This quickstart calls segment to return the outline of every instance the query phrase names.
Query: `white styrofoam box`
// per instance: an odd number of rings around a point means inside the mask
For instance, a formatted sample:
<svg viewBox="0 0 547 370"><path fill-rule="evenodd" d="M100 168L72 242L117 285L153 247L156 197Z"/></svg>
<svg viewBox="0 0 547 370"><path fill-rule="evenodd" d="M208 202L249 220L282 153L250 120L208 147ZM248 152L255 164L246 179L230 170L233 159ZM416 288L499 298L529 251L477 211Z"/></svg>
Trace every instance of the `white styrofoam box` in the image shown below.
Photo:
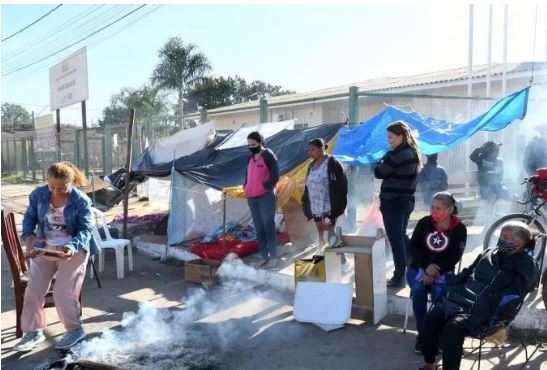
<svg viewBox="0 0 547 370"><path fill-rule="evenodd" d="M297 321L302 322L341 325L345 324L349 320L351 313L353 289L352 284L312 282L300 282L297 284L294 304L294 316Z"/></svg>

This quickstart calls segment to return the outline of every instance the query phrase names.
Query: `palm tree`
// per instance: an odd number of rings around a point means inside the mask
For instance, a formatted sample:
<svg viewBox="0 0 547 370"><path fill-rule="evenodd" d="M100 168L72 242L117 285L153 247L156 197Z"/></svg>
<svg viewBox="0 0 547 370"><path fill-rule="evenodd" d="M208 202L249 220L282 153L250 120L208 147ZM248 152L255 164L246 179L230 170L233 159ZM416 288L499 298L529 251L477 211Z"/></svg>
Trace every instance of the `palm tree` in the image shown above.
<svg viewBox="0 0 547 370"><path fill-rule="evenodd" d="M211 69L209 62L205 55L198 51L197 45L191 44L185 45L179 37L174 37L169 39L159 52L160 62L154 70L151 79L153 84L161 89L176 91L178 93L179 123L183 129L183 108L185 91L187 87L192 86L201 81L205 73Z"/></svg>

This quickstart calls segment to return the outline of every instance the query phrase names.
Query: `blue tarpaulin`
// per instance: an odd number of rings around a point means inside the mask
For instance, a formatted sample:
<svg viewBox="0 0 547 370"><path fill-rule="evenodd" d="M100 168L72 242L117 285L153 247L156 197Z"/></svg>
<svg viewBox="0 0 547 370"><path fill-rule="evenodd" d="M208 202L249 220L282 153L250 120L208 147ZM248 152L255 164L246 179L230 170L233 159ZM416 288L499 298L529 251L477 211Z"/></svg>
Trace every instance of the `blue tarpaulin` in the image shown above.
<svg viewBox="0 0 547 370"><path fill-rule="evenodd" d="M466 123L455 123L424 116L414 112L406 112L393 107L389 107L374 117L352 129L340 128L339 136L333 154L344 163L356 166L363 166L378 162L389 149L386 134L386 127L395 121L401 120L407 123L418 135L418 141L420 149L423 154L431 154L443 151L464 141L479 131L496 131L504 128L516 119L523 119L526 113L529 91L528 87L500 100L486 112Z"/></svg>

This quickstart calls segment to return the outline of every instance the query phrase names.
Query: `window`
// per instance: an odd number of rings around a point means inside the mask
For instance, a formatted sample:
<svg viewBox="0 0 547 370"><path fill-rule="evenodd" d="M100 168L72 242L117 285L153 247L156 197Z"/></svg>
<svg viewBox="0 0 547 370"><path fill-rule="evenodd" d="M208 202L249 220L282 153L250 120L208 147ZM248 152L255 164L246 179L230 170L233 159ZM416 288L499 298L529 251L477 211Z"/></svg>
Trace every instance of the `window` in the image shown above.
<svg viewBox="0 0 547 370"><path fill-rule="evenodd" d="M301 130L303 129L307 129L308 127L308 123L295 123L294 128L297 129Z"/></svg>

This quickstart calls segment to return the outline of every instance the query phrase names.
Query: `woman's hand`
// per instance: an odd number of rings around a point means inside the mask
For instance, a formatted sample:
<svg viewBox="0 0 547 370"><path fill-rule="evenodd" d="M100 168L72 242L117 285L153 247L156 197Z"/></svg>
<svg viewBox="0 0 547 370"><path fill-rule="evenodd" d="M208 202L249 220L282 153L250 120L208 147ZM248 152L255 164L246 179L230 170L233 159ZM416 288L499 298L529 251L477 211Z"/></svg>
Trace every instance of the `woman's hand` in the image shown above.
<svg viewBox="0 0 547 370"><path fill-rule="evenodd" d="M425 271L426 273L426 274L435 279L439 277L440 275L440 268L438 265L431 263L433 264L428 265Z"/></svg>
<svg viewBox="0 0 547 370"><path fill-rule="evenodd" d="M63 259L67 259L71 258L74 254L72 250L68 248L63 248L63 253L61 253L59 254L59 258Z"/></svg>
<svg viewBox="0 0 547 370"><path fill-rule="evenodd" d="M428 275L424 275L421 281L423 285L428 287L433 285L435 281L435 279Z"/></svg>

